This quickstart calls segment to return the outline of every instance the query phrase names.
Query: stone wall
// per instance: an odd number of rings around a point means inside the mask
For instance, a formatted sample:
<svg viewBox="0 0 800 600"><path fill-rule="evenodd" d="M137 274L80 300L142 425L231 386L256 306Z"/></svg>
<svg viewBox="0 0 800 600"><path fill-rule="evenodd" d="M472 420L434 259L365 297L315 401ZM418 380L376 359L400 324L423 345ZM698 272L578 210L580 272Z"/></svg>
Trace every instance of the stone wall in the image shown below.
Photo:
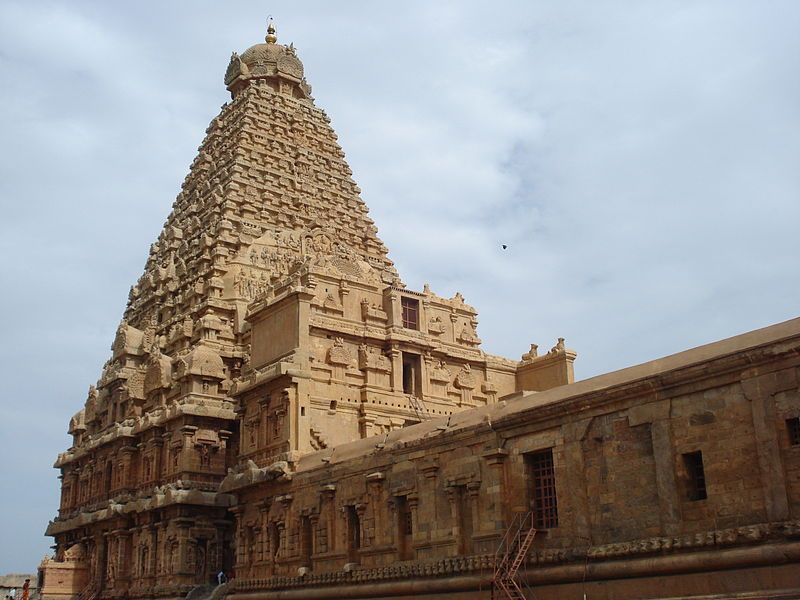
<svg viewBox="0 0 800 600"><path fill-rule="evenodd" d="M539 530L527 561L527 578L555 598L586 576L595 597L663 597L664 590L654 583L646 596L621 581L631 572L643 577L667 577L671 593L760 591L763 586L800 588L800 518L798 488L799 440L792 438L792 420L799 418L800 319L782 324L610 374L540 393L523 393L491 406L475 409L302 457L291 470L249 468L228 476L222 488L237 495L237 598L271 598L270 590L315 588L315 597L334 597L347 585L363 590L350 597L371 597L365 587L388 580L385 597L403 593L409 580L426 580L443 594L449 584L477 590L491 581L492 555L515 512L541 512L531 464L536 452L552 453L558 520ZM711 576L699 581L691 572L730 571L730 577Z"/></svg>

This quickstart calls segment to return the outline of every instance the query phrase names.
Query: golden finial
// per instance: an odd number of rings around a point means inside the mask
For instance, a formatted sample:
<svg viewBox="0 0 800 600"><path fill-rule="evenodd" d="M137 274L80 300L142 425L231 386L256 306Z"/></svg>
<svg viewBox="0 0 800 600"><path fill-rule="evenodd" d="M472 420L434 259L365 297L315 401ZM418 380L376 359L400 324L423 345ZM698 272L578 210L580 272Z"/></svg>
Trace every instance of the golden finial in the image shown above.
<svg viewBox="0 0 800 600"><path fill-rule="evenodd" d="M273 44L277 42L276 27L275 29L274 21L270 15L267 30L267 34L265 40L268 43Z"/></svg>

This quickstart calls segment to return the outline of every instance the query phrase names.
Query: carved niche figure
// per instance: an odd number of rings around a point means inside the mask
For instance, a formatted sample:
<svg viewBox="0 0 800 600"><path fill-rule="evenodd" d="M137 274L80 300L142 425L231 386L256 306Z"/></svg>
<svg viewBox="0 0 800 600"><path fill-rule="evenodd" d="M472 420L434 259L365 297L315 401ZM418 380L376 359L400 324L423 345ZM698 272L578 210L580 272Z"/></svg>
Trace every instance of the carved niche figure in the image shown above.
<svg viewBox="0 0 800 600"><path fill-rule="evenodd" d="M433 316L429 321L428 326L428 331L433 334L438 335L443 333L445 329L441 317L437 316Z"/></svg>
<svg viewBox="0 0 800 600"><path fill-rule="evenodd" d="M205 580L206 570L206 552L202 546L198 545L196 549L196 554L194 564L194 571L198 578L198 581Z"/></svg>
<svg viewBox="0 0 800 600"><path fill-rule="evenodd" d="M334 344L328 352L328 362L333 365L337 365L346 366L350 365L353 359L345 345L343 340L340 336L334 339Z"/></svg>
<svg viewBox="0 0 800 600"><path fill-rule="evenodd" d="M387 372L391 371L391 362L389 358L385 356L376 349L368 347L367 345L362 343L359 347L359 369L369 369Z"/></svg>
<svg viewBox="0 0 800 600"><path fill-rule="evenodd" d="M308 249L313 252L320 254L332 254L333 246L331 240L327 234L323 232L316 232L308 241Z"/></svg>
<svg viewBox="0 0 800 600"><path fill-rule="evenodd" d="M451 375L444 362L439 360L434 366L431 372L430 378L432 382L441 383L449 383Z"/></svg>
<svg viewBox="0 0 800 600"><path fill-rule="evenodd" d="M467 344L479 344L480 340L476 332L473 324L469 323L464 326L460 333L459 338L460 341Z"/></svg>
<svg viewBox="0 0 800 600"><path fill-rule="evenodd" d="M471 370L471 366L469 364L465 364L459 373L456 378L455 383L458 388L470 390L475 388L476 384L476 380L474 375Z"/></svg>

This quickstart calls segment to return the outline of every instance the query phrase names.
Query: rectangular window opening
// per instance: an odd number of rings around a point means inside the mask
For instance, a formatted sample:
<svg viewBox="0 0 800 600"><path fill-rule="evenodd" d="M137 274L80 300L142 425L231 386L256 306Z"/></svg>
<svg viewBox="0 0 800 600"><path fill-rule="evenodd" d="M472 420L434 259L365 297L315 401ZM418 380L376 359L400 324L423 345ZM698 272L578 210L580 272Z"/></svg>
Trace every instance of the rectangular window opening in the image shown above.
<svg viewBox="0 0 800 600"><path fill-rule="evenodd" d="M688 481L687 496L690 501L699 501L707 498L706 484L704 470L703 460L701 450L689 453L683 454L683 459Z"/></svg>
<svg viewBox="0 0 800 600"><path fill-rule="evenodd" d="M413 298L401 297L402 319L403 327L408 329L419 330L419 300Z"/></svg>
<svg viewBox="0 0 800 600"><path fill-rule="evenodd" d="M301 554L304 565L310 568L312 565L313 543L313 524L309 516L301 516L300 522L301 524Z"/></svg>
<svg viewBox="0 0 800 600"><path fill-rule="evenodd" d="M400 560L409 560L413 558L412 536L413 534L413 516L409 505L405 496L396 497L397 516L398 546L398 552Z"/></svg>
<svg viewBox="0 0 800 600"><path fill-rule="evenodd" d="M348 558L350 562L358 562L358 551L361 547L361 530L360 519L356 506L350 505L346 507L347 515L348 539Z"/></svg>
<svg viewBox="0 0 800 600"><path fill-rule="evenodd" d="M410 395L420 397L422 385L421 378L421 357L417 354L402 352L402 373L403 393Z"/></svg>
<svg viewBox="0 0 800 600"><path fill-rule="evenodd" d="M795 417L786 420L787 431L790 445L795 446L800 446L800 417Z"/></svg>
<svg viewBox="0 0 800 600"><path fill-rule="evenodd" d="M526 455L532 488L532 496L531 500L534 526L538 529L548 529L558 527L558 512L555 475L552 448L551 448Z"/></svg>

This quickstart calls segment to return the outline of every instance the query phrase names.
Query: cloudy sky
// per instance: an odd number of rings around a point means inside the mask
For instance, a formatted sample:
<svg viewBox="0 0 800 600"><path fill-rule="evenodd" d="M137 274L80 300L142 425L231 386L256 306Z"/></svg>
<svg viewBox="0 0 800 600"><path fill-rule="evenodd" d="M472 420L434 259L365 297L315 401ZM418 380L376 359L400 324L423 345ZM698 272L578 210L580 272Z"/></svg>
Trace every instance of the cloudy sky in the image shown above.
<svg viewBox="0 0 800 600"><path fill-rule="evenodd" d="M0 5L0 206L2 368L0 572L33 571L50 543L42 534L58 503L57 472L50 467L57 453L69 445L65 427L105 362L131 284L137 279L207 126L227 98L222 79L230 54L263 40L267 14L275 15L280 42L295 42L318 104L328 112L381 235L408 286L420 290L426 281L442 296L459 291L480 311L479 332L488 351L516 358L534 341L547 348L561 335L579 354L575 374L584 378L798 316L800 190L800 2L640 2L376 2L118 2L4 0Z"/></svg>

